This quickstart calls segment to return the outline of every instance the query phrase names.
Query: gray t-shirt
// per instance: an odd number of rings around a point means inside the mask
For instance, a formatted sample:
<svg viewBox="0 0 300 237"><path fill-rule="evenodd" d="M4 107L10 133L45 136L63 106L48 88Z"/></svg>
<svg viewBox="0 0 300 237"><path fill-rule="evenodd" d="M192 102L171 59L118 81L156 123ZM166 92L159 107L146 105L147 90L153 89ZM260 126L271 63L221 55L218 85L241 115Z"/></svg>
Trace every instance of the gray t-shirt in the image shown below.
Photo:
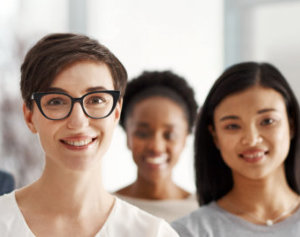
<svg viewBox="0 0 300 237"><path fill-rule="evenodd" d="M180 236L185 237L254 237L300 237L300 207L295 213L284 220L271 226L258 225L251 223L228 212L217 205L215 201L202 207L186 216L175 221L170 225L178 232Z"/></svg>

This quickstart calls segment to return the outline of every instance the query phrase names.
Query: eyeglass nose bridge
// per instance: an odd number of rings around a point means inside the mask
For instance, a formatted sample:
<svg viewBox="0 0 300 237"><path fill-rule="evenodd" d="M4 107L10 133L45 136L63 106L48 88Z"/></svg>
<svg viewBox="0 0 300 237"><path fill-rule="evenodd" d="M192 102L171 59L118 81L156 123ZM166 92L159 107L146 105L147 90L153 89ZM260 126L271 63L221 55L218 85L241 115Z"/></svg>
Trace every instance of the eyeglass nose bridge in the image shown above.
<svg viewBox="0 0 300 237"><path fill-rule="evenodd" d="M83 102L84 96L79 98L74 98L70 96L71 102L71 107L69 112L67 116L65 117L69 117L71 115L74 105L74 104L78 102L80 105L84 113L87 117L90 117L86 111L84 107Z"/></svg>

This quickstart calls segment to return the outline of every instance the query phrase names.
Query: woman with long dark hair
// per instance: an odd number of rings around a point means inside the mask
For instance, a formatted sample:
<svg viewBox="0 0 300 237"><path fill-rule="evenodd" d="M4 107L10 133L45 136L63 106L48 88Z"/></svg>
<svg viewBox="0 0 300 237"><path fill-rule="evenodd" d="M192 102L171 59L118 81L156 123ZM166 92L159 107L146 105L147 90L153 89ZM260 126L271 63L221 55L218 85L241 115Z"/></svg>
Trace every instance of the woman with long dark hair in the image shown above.
<svg viewBox="0 0 300 237"><path fill-rule="evenodd" d="M299 106L295 96L288 83L279 71L273 66L267 63L260 63L249 62L235 65L227 69L214 84L207 97L196 125L195 144L195 159L196 181L198 200L202 207L189 215L173 223L173 226L181 236L268 236L299 236L300 230L300 211L299 184L296 176L299 164Z"/></svg>

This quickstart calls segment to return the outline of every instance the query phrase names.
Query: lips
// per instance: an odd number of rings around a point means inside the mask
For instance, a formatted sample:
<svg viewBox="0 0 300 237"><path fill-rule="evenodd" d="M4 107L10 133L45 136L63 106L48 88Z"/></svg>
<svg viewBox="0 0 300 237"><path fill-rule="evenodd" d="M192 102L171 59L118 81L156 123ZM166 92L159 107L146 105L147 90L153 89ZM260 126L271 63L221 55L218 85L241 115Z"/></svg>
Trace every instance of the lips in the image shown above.
<svg viewBox="0 0 300 237"><path fill-rule="evenodd" d="M91 144L96 140L96 137L90 137L84 136L86 137L69 137L61 139L60 140L61 142L69 147L80 148L88 147Z"/></svg>
<svg viewBox="0 0 300 237"><path fill-rule="evenodd" d="M152 157L148 157L145 159L147 163L155 165L160 165L166 163L167 163L168 159L168 155L166 154L161 154L163 155Z"/></svg>
<svg viewBox="0 0 300 237"><path fill-rule="evenodd" d="M73 141L63 140L64 143L74 146L83 146L88 144L93 141L91 140L93 139L84 139L86 140Z"/></svg>
<svg viewBox="0 0 300 237"><path fill-rule="evenodd" d="M253 150L248 150L243 152L239 154L239 157L248 162L257 162L261 160L266 157L266 156L268 153L268 151L260 150L261 149L257 149Z"/></svg>

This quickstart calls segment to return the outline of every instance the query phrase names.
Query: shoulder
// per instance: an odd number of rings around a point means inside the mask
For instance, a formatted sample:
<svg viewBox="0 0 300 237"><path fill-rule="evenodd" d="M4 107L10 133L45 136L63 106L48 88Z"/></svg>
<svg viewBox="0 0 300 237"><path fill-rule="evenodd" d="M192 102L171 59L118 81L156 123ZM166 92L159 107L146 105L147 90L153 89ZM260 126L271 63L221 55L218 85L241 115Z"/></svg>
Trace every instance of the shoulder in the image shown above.
<svg viewBox="0 0 300 237"><path fill-rule="evenodd" d="M13 207L14 209L15 196L15 192L10 192L12 193L5 194L0 196L0 210L1 210L0 214L0 218L6 214L8 214L8 211L12 209Z"/></svg>
<svg viewBox="0 0 300 237"><path fill-rule="evenodd" d="M15 192L11 192L11 193L0 196L0 211L1 209L0 216L0 232L1 236L5 233L10 234L13 229L19 225L19 217L18 213L19 213L15 199Z"/></svg>
<svg viewBox="0 0 300 237"><path fill-rule="evenodd" d="M178 232L180 236L208 236L209 230L211 229L220 213L219 209L217 207L215 202L203 206L192 212L186 216L183 217L175 221L171 224L174 229Z"/></svg>
<svg viewBox="0 0 300 237"><path fill-rule="evenodd" d="M191 195L186 198L187 199L173 200L150 200L134 198L117 194L116 195L116 196L125 201L155 216L162 218L168 222L174 221L175 220L181 217L186 215L192 211L196 210L198 208L198 204L196 200L195 195Z"/></svg>
<svg viewBox="0 0 300 237"><path fill-rule="evenodd" d="M112 236L117 236L118 233L123 233L124 236L159 236L168 236L172 237L178 236L174 230L165 221L150 214L116 197L116 202L111 214L108 219L104 229Z"/></svg>

